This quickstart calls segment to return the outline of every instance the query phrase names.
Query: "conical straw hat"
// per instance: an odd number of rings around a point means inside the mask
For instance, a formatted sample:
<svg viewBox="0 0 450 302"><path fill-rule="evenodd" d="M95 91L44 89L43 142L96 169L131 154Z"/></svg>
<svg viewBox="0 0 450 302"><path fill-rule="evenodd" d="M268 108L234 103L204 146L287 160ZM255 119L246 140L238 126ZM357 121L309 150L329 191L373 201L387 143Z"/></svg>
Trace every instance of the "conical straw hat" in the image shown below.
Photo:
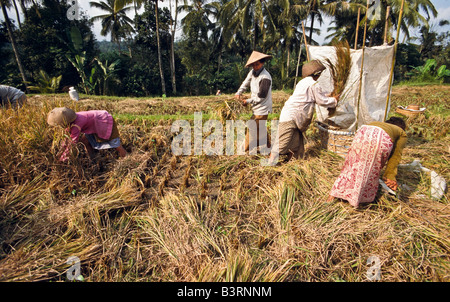
<svg viewBox="0 0 450 302"><path fill-rule="evenodd" d="M303 78L308 76L313 75L326 69L326 67L318 60L313 60L303 65L302 70L302 76Z"/></svg>
<svg viewBox="0 0 450 302"><path fill-rule="evenodd" d="M58 125L64 127L68 126L69 123L74 122L76 118L76 114L73 110L66 107L58 107L49 112L48 115L47 121L49 125L53 126L57 126Z"/></svg>
<svg viewBox="0 0 450 302"><path fill-rule="evenodd" d="M249 67L252 64L262 59L269 59L273 57L270 55L264 54L260 52L256 51L253 51L246 64L245 67Z"/></svg>

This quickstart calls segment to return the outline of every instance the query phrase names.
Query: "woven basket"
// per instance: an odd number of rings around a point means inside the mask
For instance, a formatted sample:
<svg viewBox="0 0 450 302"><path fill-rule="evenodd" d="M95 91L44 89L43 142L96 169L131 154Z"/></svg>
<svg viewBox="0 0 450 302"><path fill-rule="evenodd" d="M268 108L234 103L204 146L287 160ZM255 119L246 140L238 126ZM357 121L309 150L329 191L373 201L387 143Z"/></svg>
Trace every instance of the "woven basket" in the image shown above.
<svg viewBox="0 0 450 302"><path fill-rule="evenodd" d="M341 156L345 157L352 143L354 136L354 132L341 131L329 129L330 127L329 125L316 121L315 125L319 130L321 141L321 146L325 149Z"/></svg>
<svg viewBox="0 0 450 302"><path fill-rule="evenodd" d="M409 117L415 117L423 113L423 111L416 111L406 110L400 107L397 107L395 111L396 112L402 115Z"/></svg>

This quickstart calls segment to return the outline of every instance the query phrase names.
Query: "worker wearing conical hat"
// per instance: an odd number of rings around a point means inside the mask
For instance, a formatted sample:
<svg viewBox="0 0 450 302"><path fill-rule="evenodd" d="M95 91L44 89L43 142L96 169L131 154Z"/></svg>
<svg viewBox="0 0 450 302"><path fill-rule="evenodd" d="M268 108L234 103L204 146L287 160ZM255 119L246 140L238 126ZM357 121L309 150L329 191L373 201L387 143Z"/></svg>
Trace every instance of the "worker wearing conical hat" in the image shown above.
<svg viewBox="0 0 450 302"><path fill-rule="evenodd" d="M69 108L65 107L53 108L48 114L47 119L48 124L52 126L60 126L66 129L69 133L71 139L63 143L62 147L63 152L60 158L61 161L66 161L72 144L76 143L80 140L86 148L88 155L92 158L94 149L100 150L105 149L114 148L118 151L120 156L124 157L127 153L121 143L117 126L111 114L104 110L95 110L76 112Z"/></svg>
<svg viewBox="0 0 450 302"><path fill-rule="evenodd" d="M253 51L246 64L245 67L252 67L236 93L234 98L241 100L244 106L250 103L253 114L251 118L256 121L256 146L260 146L259 138L262 137L267 136L267 146L270 147L270 139L267 133L267 129L265 124L269 113L272 112L272 78L270 74L264 66L265 61L271 58L272 56L256 51ZM249 152L250 141L254 141L254 136L249 131L246 135L244 150ZM249 99L242 99L242 94L250 87L251 95Z"/></svg>
<svg viewBox="0 0 450 302"><path fill-rule="evenodd" d="M296 158L303 157L304 153L304 134L311 122L314 112L315 104L331 109L336 108L339 96L330 96L324 93L317 81L322 73L326 68L319 60L313 60L303 65L302 70L302 80L297 84L293 94L285 103L282 109L280 116L278 130L278 137L272 149L269 161L273 162L279 155L288 155L288 158Z"/></svg>

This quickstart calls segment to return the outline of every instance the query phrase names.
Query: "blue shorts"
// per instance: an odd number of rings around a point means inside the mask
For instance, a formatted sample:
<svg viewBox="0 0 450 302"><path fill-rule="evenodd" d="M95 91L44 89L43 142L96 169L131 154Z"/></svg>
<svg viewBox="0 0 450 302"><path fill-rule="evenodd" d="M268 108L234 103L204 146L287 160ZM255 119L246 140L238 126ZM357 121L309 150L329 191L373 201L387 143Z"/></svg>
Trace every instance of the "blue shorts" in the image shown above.
<svg viewBox="0 0 450 302"><path fill-rule="evenodd" d="M121 145L120 137L118 137L109 141L103 142L98 142L96 139L95 135L91 134L85 134L89 142L94 149L100 150L120 147Z"/></svg>

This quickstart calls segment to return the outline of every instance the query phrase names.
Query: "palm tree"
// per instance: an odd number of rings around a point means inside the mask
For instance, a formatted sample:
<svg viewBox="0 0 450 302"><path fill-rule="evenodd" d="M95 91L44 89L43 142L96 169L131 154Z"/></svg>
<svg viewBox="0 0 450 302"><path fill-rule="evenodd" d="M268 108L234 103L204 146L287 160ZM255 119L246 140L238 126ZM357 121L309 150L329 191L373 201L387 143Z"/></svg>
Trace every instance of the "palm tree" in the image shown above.
<svg viewBox="0 0 450 302"><path fill-rule="evenodd" d="M21 28L21 23L19 11L17 5L16 0L11 0L12 4L13 4L16 15L17 21L18 21L19 29Z"/></svg>
<svg viewBox="0 0 450 302"><path fill-rule="evenodd" d="M172 17L170 21L171 41L171 57L170 64L172 80L172 91L175 96L177 92L176 83L176 81L175 54L174 46L175 42L175 36L177 24L178 10L178 0L175 0L175 4L174 13L175 15L173 19ZM169 5L171 12L171 17L172 15L172 7L171 0L169 0Z"/></svg>
<svg viewBox="0 0 450 302"><path fill-rule="evenodd" d="M178 7L179 12L187 12L186 16L181 20L181 24L184 26L183 29L184 33L186 33L193 28L186 26L195 22L199 21L205 25L198 28L199 30L198 34L201 36L207 36L208 30L213 29L214 25L213 22L208 17L214 14L213 10L217 8L213 5L207 3L207 0L191 0L192 5L188 5L186 0L185 0L185 4Z"/></svg>
<svg viewBox="0 0 450 302"><path fill-rule="evenodd" d="M14 34L11 27L10 20L7 13L7 9L6 8L9 3L8 0L0 0L0 5L2 10L6 25L8 34L13 50L19 70L20 73L27 92L28 92L27 81L23 66L22 65L19 53L17 48Z"/></svg>
<svg viewBox="0 0 450 302"><path fill-rule="evenodd" d="M23 15L24 13L25 21L28 18L25 4L26 0L19 0L19 4L21 8Z"/></svg>
<svg viewBox="0 0 450 302"><path fill-rule="evenodd" d="M36 0L19 0L19 4L20 6L25 19L26 21L28 18L27 4L31 3L34 7L36 11L36 12L40 17L40 13L39 13Z"/></svg>
<svg viewBox="0 0 450 302"><path fill-rule="evenodd" d="M302 35L301 21L307 18L308 12L308 7L303 3L304 1L289 1L276 1L269 6L270 10L275 17L276 31L271 34L272 40L272 49L284 49L283 56L286 63L285 72L285 76L282 75L282 78L288 79L289 77L291 56L292 51L299 48Z"/></svg>
<svg viewBox="0 0 450 302"><path fill-rule="evenodd" d="M231 0L223 6L221 15L220 16L220 21L227 33L225 37L229 45L231 45L239 35L239 31L244 36L252 37L253 39L252 43L253 49L257 49L258 46L263 46L266 39L266 30L274 32L275 30L275 24L269 9L268 8L268 1L262 0L250 0L246 1L238 0ZM259 40L262 35L262 43L259 43Z"/></svg>
<svg viewBox="0 0 450 302"><path fill-rule="evenodd" d="M132 34L134 31L132 24L134 22L127 16L127 12L133 8L131 6L127 6L119 0L105 0L107 1L95 2L89 2L91 7L99 8L107 13L105 14L96 16L91 18L92 21L100 20L102 25L101 35L106 36L107 34L111 34L111 41L117 43L120 51L121 50L120 41L128 35Z"/></svg>
<svg viewBox="0 0 450 302"><path fill-rule="evenodd" d="M338 41L345 40L352 44L355 39L355 36L358 31L357 24L358 10L365 12L366 8L362 3L362 1L358 1L361 3L354 2L356 3L349 2L344 5L346 6L341 6L337 4L328 11L333 18L327 30L330 34L325 39L331 39L331 41Z"/></svg>
<svg viewBox="0 0 450 302"><path fill-rule="evenodd" d="M191 5L187 4L187 1L178 8L179 12L185 12L187 13L181 21L181 25L183 26L183 33L185 36L185 40L188 46L183 48L186 50L183 60L189 71L189 75L199 74L204 66L209 65L210 56L213 50L208 41L208 34L210 30L214 30L215 24L210 20L209 16L212 15L215 8L213 4L208 4L206 0L193 0Z"/></svg>
<svg viewBox="0 0 450 302"><path fill-rule="evenodd" d="M428 26L428 21L431 15L436 18L437 14L437 11L431 0L410 0L404 2L403 17L400 29L405 34L406 38L410 39L410 34L409 30L412 28L417 28L423 25ZM393 24L397 24L399 16L402 0L381 0L381 8L382 16L381 20L373 19L369 22L369 30L373 30L375 28L380 28L384 29L384 23L385 13L387 6L391 6L390 21ZM421 14L422 10L425 14L425 16ZM378 36L378 40L382 40Z"/></svg>
<svg viewBox="0 0 450 302"><path fill-rule="evenodd" d="M333 22L334 26L327 30L332 33L326 38L341 39L345 39L350 42L354 40L354 35L356 28L357 8L360 7L362 16L360 26L361 28L366 20L366 10L367 0L354 0L349 2L352 6L347 10L336 10L333 16ZM436 16L437 12L434 6L430 0L413 0L409 1L405 1L403 16L400 30L404 33L406 38L410 38L409 30L412 28L417 28L422 25L428 26L428 19L431 15ZM383 43L386 23L386 10L389 5L391 8L387 24L393 24L397 25L400 11L401 4L402 0L380 0L380 7L381 13L380 18L369 18L368 22L367 37L367 42L371 45L378 45Z"/></svg>
<svg viewBox="0 0 450 302"><path fill-rule="evenodd" d="M162 66L161 49L160 39L159 30L159 14L158 9L159 11L158 4L158 0L151 0L155 2L155 7L156 27L157 42L158 54L158 58L159 66L161 81L162 91L163 95L166 95L166 91L164 75ZM163 0L159 0L161 1Z"/></svg>
<svg viewBox="0 0 450 302"><path fill-rule="evenodd" d="M314 22L316 18L319 22L320 26L323 22L321 12L323 1L315 0L311 0L309 6L309 12L311 19L310 31L309 35L309 39L308 43L311 44L312 42L312 37L314 26Z"/></svg>
<svg viewBox="0 0 450 302"><path fill-rule="evenodd" d="M320 25L322 25L323 21L322 15L333 17L339 12L346 11L353 11L356 9L357 12L358 3L354 3L351 1L340 1L334 0L328 1L313 0L309 1L306 1L308 6L309 14L311 19L311 23L309 29L310 30L309 37L309 44L313 43L312 37L314 29L314 23L316 19L318 20Z"/></svg>
<svg viewBox="0 0 450 302"><path fill-rule="evenodd" d="M220 15L222 8L229 0L217 0L209 4L210 7L209 13L215 21L211 24L212 30L210 38L212 42L213 47L212 54L217 56L217 73L219 72L221 67L222 61L222 54L224 50L225 46L224 31L219 21Z"/></svg>
<svg viewBox="0 0 450 302"><path fill-rule="evenodd" d="M165 96L166 93L165 81L164 77L162 65L161 50L160 42L159 27L159 13L158 0L154 0L149 0L155 3L155 7L156 27L157 42L158 52L158 57L159 67L161 79L162 91ZM133 3L135 8L135 13L137 13L137 7L139 7L147 0L115 0L115 4L118 8L122 7L122 9L125 5ZM175 77L174 74L174 70L173 73L173 77ZM175 68L175 65L173 65L173 68ZM162 2L164 0L159 0L160 1Z"/></svg>

